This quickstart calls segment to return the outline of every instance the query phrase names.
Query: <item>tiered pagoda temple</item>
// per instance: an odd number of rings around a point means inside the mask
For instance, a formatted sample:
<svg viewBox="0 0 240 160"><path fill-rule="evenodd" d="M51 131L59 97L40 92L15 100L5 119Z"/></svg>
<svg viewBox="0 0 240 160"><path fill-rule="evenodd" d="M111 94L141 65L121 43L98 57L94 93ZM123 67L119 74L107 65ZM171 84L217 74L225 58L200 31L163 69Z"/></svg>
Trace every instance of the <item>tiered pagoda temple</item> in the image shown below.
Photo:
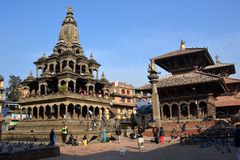
<svg viewBox="0 0 240 160"><path fill-rule="evenodd" d="M185 48L185 41L181 41L181 45L179 50L174 51L152 58L156 65L171 73L170 75L164 78L160 78L157 83L160 105L160 109L161 119L164 121L174 120L178 117L180 120L193 119L201 119L210 116L215 117L223 111L226 115L239 113L240 105L240 100L237 93L240 91L240 80L238 79L229 78L229 75L235 74L235 69L234 64L221 63L216 55L216 64L213 60L209 53L207 48ZM144 93L151 93L151 85L147 84L139 88ZM228 98L233 98L229 102Z"/></svg>
<svg viewBox="0 0 240 160"><path fill-rule="evenodd" d="M80 125L84 123L84 120L88 121L88 130L92 125L91 121L94 120L100 125L96 120L109 119L110 100L109 98L111 85L105 77L103 72L101 78L98 77L98 73L100 65L94 58L92 53L88 59L85 55L79 39L79 33L77 28L77 24L73 16L72 8L68 8L67 15L62 24L58 41L50 56L46 56L44 55L37 60L34 64L36 65L36 76L34 77L32 73L22 82L22 94L18 102L21 107L21 114L22 114L20 123L16 126L16 131L29 131L31 130L41 132L46 132L47 136L51 128L55 128L59 133L63 124L61 122L65 121L69 127L70 131L87 129Z"/></svg>

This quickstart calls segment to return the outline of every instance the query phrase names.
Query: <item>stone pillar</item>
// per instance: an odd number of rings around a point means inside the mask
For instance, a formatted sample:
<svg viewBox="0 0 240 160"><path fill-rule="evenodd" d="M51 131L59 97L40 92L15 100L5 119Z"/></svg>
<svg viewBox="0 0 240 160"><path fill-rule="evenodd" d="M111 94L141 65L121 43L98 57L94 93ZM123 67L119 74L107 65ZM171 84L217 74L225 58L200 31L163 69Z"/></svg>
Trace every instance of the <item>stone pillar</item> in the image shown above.
<svg viewBox="0 0 240 160"><path fill-rule="evenodd" d="M20 109L20 120L22 120L22 109Z"/></svg>
<svg viewBox="0 0 240 160"><path fill-rule="evenodd" d="M66 105L65 110L65 116L67 120L68 117L68 105Z"/></svg>
<svg viewBox="0 0 240 160"><path fill-rule="evenodd" d="M73 70L74 74L76 71L76 63L74 63Z"/></svg>
<svg viewBox="0 0 240 160"><path fill-rule="evenodd" d="M170 119L172 119L172 108L173 107L169 106L170 115Z"/></svg>
<svg viewBox="0 0 240 160"><path fill-rule="evenodd" d="M92 116L94 120L95 118L95 109L97 108L93 108L93 113Z"/></svg>
<svg viewBox="0 0 240 160"><path fill-rule="evenodd" d="M80 70L80 76L82 72L82 65L79 64L80 68L79 66Z"/></svg>
<svg viewBox="0 0 240 160"><path fill-rule="evenodd" d="M89 107L87 107L87 113L86 118L89 119L90 119L89 111Z"/></svg>
<svg viewBox="0 0 240 160"><path fill-rule="evenodd" d="M102 120L102 110L103 109L99 108L99 120Z"/></svg>
<svg viewBox="0 0 240 160"><path fill-rule="evenodd" d="M161 121L160 108L160 104L158 92L157 87L158 78L159 78L158 74L155 69L155 64L153 60L151 58L151 65L150 63L149 68L148 70L149 74L148 78L152 86L152 100L153 116L153 120L155 120L157 124L158 127L161 127L162 126Z"/></svg>
<svg viewBox="0 0 240 160"><path fill-rule="evenodd" d="M96 75L96 79L98 79L98 71L97 69Z"/></svg>
<svg viewBox="0 0 240 160"><path fill-rule="evenodd" d="M190 112L190 108L189 104L187 104L188 116L187 116L189 120L191 117Z"/></svg>
<svg viewBox="0 0 240 160"><path fill-rule="evenodd" d="M163 107L160 107L161 113L161 119L163 120L164 115L163 112Z"/></svg>
<svg viewBox="0 0 240 160"><path fill-rule="evenodd" d="M44 84L45 90L45 96L47 93L47 84Z"/></svg>
<svg viewBox="0 0 240 160"><path fill-rule="evenodd" d="M104 115L107 121L108 119L109 121L109 110L106 108L104 111Z"/></svg>
<svg viewBox="0 0 240 160"><path fill-rule="evenodd" d="M38 119L39 115L38 116L39 110L39 108L37 106L36 113L36 119Z"/></svg>
<svg viewBox="0 0 240 160"><path fill-rule="evenodd" d="M46 107L43 107L43 119L46 119L45 113L46 115L45 110L46 112Z"/></svg>
<svg viewBox="0 0 240 160"><path fill-rule="evenodd" d="M54 65L53 72L56 73L56 63L54 63Z"/></svg>
<svg viewBox="0 0 240 160"><path fill-rule="evenodd" d="M196 104L197 110L197 117L198 119L200 115L200 111L199 104Z"/></svg>
<svg viewBox="0 0 240 160"><path fill-rule="evenodd" d="M30 119L33 119L33 108L31 108L30 117Z"/></svg>
<svg viewBox="0 0 240 160"><path fill-rule="evenodd" d="M62 60L60 63L60 72L62 72Z"/></svg>
<svg viewBox="0 0 240 160"><path fill-rule="evenodd" d="M58 107L57 119L60 119L61 115L60 117L60 104Z"/></svg>
<svg viewBox="0 0 240 160"><path fill-rule="evenodd" d="M178 113L179 111L178 116L179 114L179 119L182 118L181 112L181 108L178 104Z"/></svg>
<svg viewBox="0 0 240 160"><path fill-rule="evenodd" d="M74 93L76 93L76 82L74 82Z"/></svg>

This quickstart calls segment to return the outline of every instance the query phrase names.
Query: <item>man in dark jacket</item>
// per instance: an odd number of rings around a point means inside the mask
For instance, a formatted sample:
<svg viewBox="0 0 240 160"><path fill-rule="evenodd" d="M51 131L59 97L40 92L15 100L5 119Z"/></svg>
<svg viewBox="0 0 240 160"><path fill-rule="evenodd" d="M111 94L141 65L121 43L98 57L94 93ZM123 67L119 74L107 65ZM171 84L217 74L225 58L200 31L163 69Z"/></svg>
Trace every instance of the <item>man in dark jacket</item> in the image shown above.
<svg viewBox="0 0 240 160"><path fill-rule="evenodd" d="M236 125L236 129L234 133L234 138L235 146L237 149L237 160L240 160L240 125L238 125L240 124Z"/></svg>
<svg viewBox="0 0 240 160"><path fill-rule="evenodd" d="M56 141L56 132L55 134L54 129L51 129L50 136L50 144L48 145L55 145Z"/></svg>
<svg viewBox="0 0 240 160"><path fill-rule="evenodd" d="M118 143L120 143L121 130L120 127L117 127L117 128L115 132L117 136Z"/></svg>
<svg viewBox="0 0 240 160"><path fill-rule="evenodd" d="M159 129L156 125L156 123L154 123L152 127L152 129L153 135L155 139L155 143L158 144L159 144Z"/></svg>

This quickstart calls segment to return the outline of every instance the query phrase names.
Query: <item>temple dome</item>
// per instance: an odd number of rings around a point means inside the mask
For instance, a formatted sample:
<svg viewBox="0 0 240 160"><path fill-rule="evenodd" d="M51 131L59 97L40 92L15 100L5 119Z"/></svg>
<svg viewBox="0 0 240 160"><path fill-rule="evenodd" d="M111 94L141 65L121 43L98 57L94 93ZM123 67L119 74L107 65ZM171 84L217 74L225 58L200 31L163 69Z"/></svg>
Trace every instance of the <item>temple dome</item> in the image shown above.
<svg viewBox="0 0 240 160"><path fill-rule="evenodd" d="M62 41L66 43L66 45L70 47L73 43L77 43L80 44L79 37L79 33L78 33L76 21L74 20L72 8L70 6L67 11L67 15L65 19L62 24L62 26L59 34L59 38L58 42L62 42Z"/></svg>

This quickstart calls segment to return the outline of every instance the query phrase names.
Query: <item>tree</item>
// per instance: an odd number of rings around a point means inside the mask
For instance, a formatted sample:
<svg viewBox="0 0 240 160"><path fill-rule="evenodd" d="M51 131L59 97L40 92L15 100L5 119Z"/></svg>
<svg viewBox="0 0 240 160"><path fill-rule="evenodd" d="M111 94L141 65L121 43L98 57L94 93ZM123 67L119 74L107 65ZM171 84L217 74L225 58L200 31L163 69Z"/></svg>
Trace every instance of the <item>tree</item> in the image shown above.
<svg viewBox="0 0 240 160"><path fill-rule="evenodd" d="M6 88L6 97L8 101L14 101L14 102L18 101L19 98L21 94L19 91L20 85L22 81L20 77L19 76L11 75L9 76L10 78L8 82L9 83L9 87Z"/></svg>

